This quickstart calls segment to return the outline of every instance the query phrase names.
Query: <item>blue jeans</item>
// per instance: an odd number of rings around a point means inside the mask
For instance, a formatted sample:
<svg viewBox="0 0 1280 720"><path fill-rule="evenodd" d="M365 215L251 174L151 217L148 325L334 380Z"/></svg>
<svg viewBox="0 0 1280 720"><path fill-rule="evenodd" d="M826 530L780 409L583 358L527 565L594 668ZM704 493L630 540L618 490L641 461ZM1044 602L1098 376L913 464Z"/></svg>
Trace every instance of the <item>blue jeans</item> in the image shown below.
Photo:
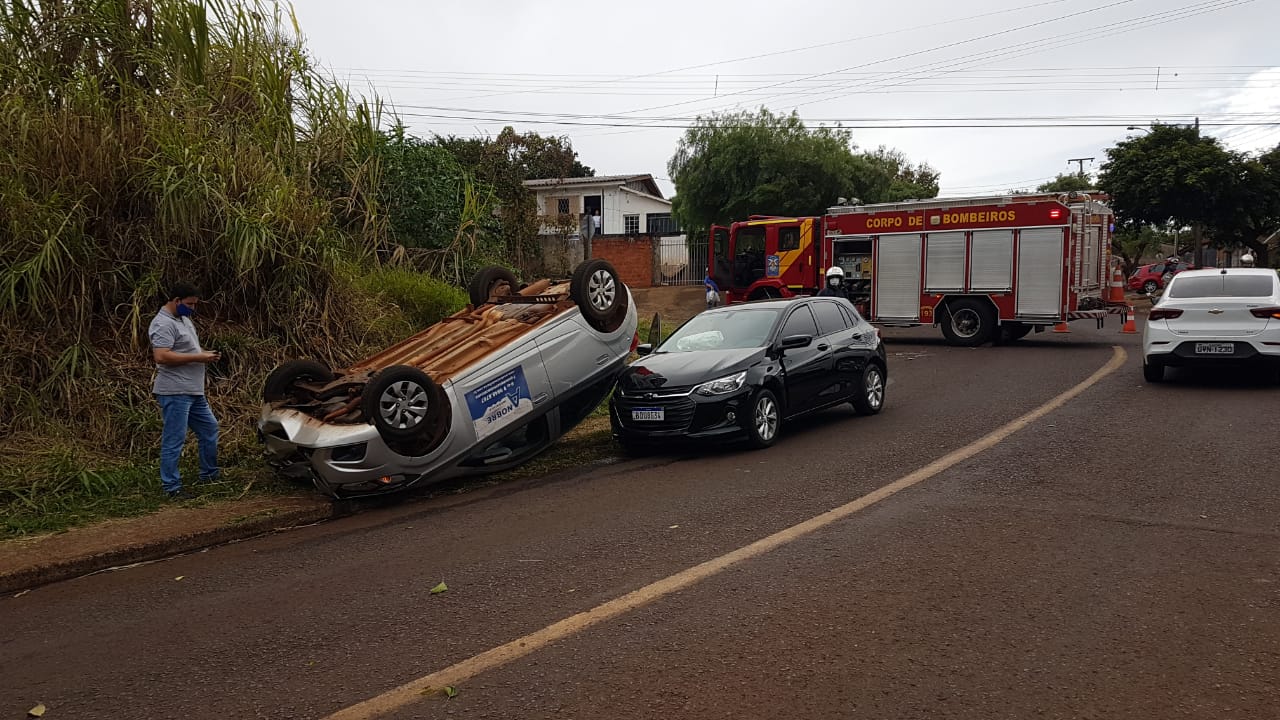
<svg viewBox="0 0 1280 720"><path fill-rule="evenodd" d="M162 485L165 492L176 492L182 488L179 466L179 461L189 428L195 433L198 441L200 476L202 481L216 480L220 472L217 462L217 445L219 433L219 425L203 395L157 395L163 419L163 428L160 453L160 465Z"/></svg>

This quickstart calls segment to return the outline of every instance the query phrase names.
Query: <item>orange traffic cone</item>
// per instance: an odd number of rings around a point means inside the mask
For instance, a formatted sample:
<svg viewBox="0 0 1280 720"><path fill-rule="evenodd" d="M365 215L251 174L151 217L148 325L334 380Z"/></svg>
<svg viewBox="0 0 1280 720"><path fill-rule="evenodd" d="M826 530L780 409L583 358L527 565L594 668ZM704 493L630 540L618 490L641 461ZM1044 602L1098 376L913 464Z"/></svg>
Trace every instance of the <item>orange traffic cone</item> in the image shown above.
<svg viewBox="0 0 1280 720"><path fill-rule="evenodd" d="M1118 264L1113 267L1113 274L1110 283L1108 298L1108 302L1116 304L1121 304L1125 303L1125 281L1123 273Z"/></svg>
<svg viewBox="0 0 1280 720"><path fill-rule="evenodd" d="M1068 326L1067 322L1063 321L1055 325L1052 332L1057 333L1069 333L1071 332Z"/></svg>
<svg viewBox="0 0 1280 720"><path fill-rule="evenodd" d="M1137 334L1134 311L1133 306L1129 306L1125 315L1125 321L1122 327L1121 334Z"/></svg>

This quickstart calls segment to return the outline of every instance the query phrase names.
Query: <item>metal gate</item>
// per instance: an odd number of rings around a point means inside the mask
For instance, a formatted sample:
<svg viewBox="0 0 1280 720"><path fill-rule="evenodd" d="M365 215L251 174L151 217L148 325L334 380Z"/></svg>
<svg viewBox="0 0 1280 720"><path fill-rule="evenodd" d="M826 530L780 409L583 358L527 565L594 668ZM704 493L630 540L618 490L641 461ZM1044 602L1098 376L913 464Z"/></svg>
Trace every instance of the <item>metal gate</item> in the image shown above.
<svg viewBox="0 0 1280 720"><path fill-rule="evenodd" d="M657 238L657 249L655 285L701 285L708 267L708 242L706 238L693 239L682 235L662 236Z"/></svg>

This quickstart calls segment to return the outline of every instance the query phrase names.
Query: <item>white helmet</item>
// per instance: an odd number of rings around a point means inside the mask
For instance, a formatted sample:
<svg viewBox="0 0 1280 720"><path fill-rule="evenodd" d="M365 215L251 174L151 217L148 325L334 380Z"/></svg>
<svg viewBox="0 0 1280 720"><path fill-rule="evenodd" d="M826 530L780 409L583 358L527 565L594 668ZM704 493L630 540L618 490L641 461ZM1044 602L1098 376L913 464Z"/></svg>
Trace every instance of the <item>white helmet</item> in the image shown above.
<svg viewBox="0 0 1280 720"><path fill-rule="evenodd" d="M826 278L829 280L834 277L843 280L845 274L843 270L840 266L831 266L826 272Z"/></svg>

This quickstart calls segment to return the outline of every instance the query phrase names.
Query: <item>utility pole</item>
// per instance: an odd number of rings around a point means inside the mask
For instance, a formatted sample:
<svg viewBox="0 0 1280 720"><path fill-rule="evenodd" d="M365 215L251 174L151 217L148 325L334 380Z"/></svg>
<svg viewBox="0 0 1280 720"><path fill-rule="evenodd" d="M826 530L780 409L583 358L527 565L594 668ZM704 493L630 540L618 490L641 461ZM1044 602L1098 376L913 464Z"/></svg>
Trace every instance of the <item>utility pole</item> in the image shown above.
<svg viewBox="0 0 1280 720"><path fill-rule="evenodd" d="M1085 161L1092 162L1096 158L1092 157L1082 158L1068 159L1068 164L1073 163L1078 163L1079 167L1079 175L1081 179L1085 179L1085 173L1083 169L1083 165Z"/></svg>

